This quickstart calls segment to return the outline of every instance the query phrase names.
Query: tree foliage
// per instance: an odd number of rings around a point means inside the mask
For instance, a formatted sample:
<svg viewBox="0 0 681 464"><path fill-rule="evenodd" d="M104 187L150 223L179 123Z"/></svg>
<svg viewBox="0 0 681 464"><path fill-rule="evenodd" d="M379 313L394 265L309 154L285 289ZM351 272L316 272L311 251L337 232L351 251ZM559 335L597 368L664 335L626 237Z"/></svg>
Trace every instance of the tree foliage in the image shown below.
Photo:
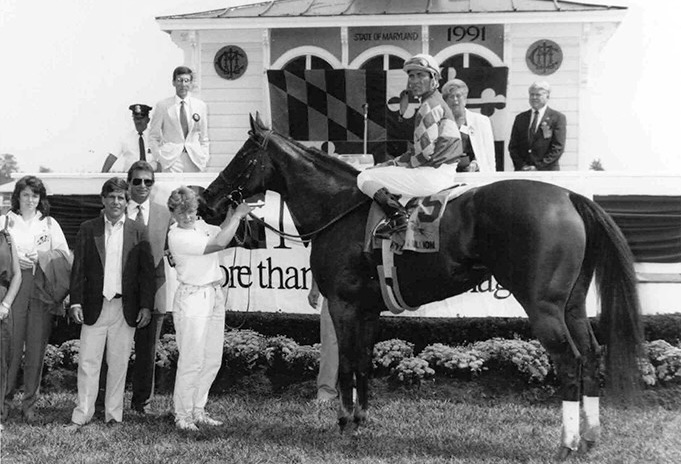
<svg viewBox="0 0 681 464"><path fill-rule="evenodd" d="M5 153L7 154L0 154L0 185L10 182L12 178L11 174L19 171L18 163L15 156L11 154Z"/></svg>

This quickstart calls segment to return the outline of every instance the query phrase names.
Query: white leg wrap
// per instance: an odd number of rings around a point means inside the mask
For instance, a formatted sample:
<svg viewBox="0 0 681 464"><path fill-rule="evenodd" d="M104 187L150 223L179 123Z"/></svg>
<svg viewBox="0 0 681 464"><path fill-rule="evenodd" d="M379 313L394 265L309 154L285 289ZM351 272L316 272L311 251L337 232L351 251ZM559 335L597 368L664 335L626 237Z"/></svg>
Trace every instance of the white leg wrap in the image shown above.
<svg viewBox="0 0 681 464"><path fill-rule="evenodd" d="M564 446L573 450L577 450L579 448L580 436L579 432L580 412L580 403L577 401L562 401L563 422L562 441Z"/></svg>
<svg viewBox="0 0 681 464"><path fill-rule="evenodd" d="M584 439L593 442L597 441L600 437L600 427L599 404L599 397L593 397L583 396L583 407L585 415L586 427L584 434Z"/></svg>
<svg viewBox="0 0 681 464"><path fill-rule="evenodd" d="M586 423L589 427L600 426L599 409L599 397L595 397L583 396L583 407L585 415Z"/></svg>

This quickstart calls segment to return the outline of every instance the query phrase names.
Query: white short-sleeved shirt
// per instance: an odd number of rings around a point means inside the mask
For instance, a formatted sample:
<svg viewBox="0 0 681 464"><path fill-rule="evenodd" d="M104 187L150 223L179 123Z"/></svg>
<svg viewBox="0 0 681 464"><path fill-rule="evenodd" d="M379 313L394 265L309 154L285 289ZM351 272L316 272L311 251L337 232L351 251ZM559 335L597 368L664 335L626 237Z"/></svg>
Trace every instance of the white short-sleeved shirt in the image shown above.
<svg viewBox="0 0 681 464"><path fill-rule="evenodd" d="M194 229L183 229L173 225L168 234L168 246L173 258L178 281L184 284L199 286L222 282L224 278L219 261L219 253L204 254L205 247L211 239L220 231L219 227L209 225L202 221L196 221Z"/></svg>
<svg viewBox="0 0 681 464"><path fill-rule="evenodd" d="M4 228L6 220L8 223L8 230L14 240L20 255L30 254L36 252L46 252L52 249L61 249L65 251L69 250L65 237L62 230L57 221L53 218L47 218L41 221L42 213L38 212L34 218L28 221L24 221L23 217L11 211L0 220L0 228Z"/></svg>

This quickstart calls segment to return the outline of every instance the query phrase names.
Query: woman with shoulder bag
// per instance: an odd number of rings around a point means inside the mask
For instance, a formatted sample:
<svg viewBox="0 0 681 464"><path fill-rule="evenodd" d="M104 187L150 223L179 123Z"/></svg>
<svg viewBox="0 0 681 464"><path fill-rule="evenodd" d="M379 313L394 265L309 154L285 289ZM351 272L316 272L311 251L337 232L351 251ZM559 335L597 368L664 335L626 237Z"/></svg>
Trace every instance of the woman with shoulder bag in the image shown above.
<svg viewBox="0 0 681 464"><path fill-rule="evenodd" d="M0 231L0 398L4 398L7 389L8 369L10 359L11 327L9 317L12 305L21 285L21 272L16 247L13 242L9 233L5 228ZM0 418L4 422L8 411L4 407L4 402L0 402ZM2 423L0 423L0 430L2 430Z"/></svg>
<svg viewBox="0 0 681 464"><path fill-rule="evenodd" d="M36 272L39 268L40 256L58 249L66 256L70 254L65 237L57 221L49 217L49 205L46 198L46 190L42 181L34 176L25 176L17 182L11 198L11 210L4 217L0 217L0 225L9 231L16 246L21 274L21 284L10 314L11 326L11 354L8 371L7 388L4 399L5 405L5 414L9 414L12 400L19 384L18 375L23 355L23 391L22 413L25 420L30 423L41 422L35 412L46 346L50 334L53 316L50 306L41 301L35 287L36 281Z"/></svg>

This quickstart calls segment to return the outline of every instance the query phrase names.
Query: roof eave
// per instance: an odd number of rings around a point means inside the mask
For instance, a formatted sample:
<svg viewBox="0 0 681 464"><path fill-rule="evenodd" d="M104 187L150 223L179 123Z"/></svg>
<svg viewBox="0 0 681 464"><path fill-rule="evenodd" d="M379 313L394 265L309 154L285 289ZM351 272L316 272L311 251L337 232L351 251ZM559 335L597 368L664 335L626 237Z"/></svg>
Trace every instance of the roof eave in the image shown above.
<svg viewBox="0 0 681 464"><path fill-rule="evenodd" d="M164 16L155 18L162 30L169 32L176 30L250 29L257 28L300 28L358 26L398 26L415 23L413 15L386 14L382 15L306 16L277 17L209 18L179 18ZM429 25L456 24L494 24L592 22L621 22L628 11L625 7L596 11L520 12L424 14L419 16L418 24Z"/></svg>

